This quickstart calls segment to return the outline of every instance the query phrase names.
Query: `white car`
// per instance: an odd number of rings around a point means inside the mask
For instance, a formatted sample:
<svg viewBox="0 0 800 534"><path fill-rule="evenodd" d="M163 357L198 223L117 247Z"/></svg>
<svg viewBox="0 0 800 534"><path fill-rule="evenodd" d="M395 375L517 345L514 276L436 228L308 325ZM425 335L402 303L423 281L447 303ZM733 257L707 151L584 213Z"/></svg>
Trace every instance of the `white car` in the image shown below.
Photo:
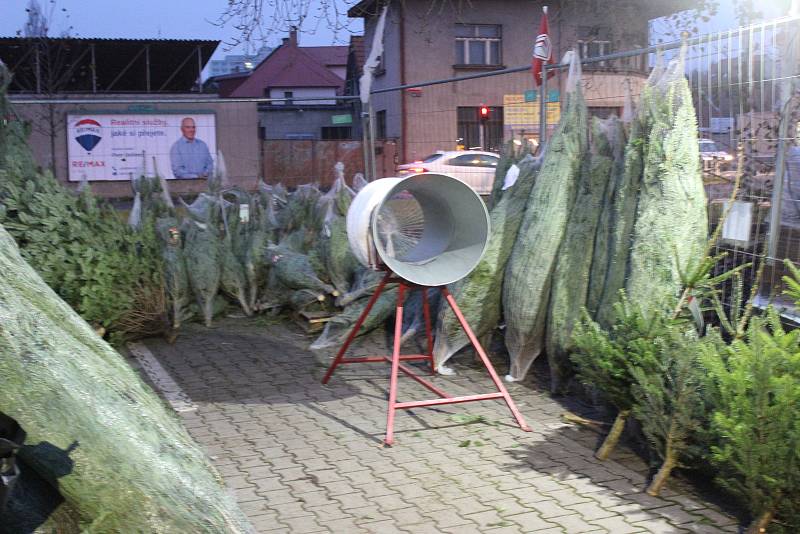
<svg viewBox="0 0 800 534"><path fill-rule="evenodd" d="M711 173L718 174L728 166L734 158L732 155L720 149L713 140L702 138L699 141L699 151L704 173Z"/></svg>
<svg viewBox="0 0 800 534"><path fill-rule="evenodd" d="M497 153L469 150L471 151L440 151L421 160L399 165L396 170L399 176L415 173L432 172L450 175L461 180L470 186L480 195L486 195L491 193L495 171L500 157Z"/></svg>

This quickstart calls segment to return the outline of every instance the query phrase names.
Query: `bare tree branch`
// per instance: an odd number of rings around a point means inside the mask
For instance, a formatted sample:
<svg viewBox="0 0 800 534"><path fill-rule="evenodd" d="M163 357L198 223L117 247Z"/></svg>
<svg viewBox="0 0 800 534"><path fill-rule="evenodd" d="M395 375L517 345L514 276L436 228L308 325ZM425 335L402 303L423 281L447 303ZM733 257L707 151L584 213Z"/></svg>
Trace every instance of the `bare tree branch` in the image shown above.
<svg viewBox="0 0 800 534"><path fill-rule="evenodd" d="M358 0L229 0L227 7L215 21L208 21L220 27L230 26L238 33L224 43L229 48L241 45L256 47L260 44L264 44L273 37L286 35L293 27L306 34L313 35L322 30L332 31L336 41L341 34L352 35L356 21L347 17L347 10L358 3Z"/></svg>

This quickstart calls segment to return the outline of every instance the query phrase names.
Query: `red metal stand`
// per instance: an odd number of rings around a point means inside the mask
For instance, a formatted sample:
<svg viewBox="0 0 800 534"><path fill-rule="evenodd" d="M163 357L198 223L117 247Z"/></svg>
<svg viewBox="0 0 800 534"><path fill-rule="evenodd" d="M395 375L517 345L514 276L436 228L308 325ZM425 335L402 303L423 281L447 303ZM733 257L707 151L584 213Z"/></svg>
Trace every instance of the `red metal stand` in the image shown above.
<svg viewBox="0 0 800 534"><path fill-rule="evenodd" d="M431 374L435 374L433 354L433 338L427 290L426 286L415 286L401 279L396 278L388 272L379 285L339 351L321 382L326 385L337 368L340 364L381 362L391 362L391 368L387 428L384 443L391 446L394 439L393 427L396 410L497 399L503 399L522 430L531 431L497 374L483 349L463 316L454 299L445 286L438 287L444 297L456 316L487 370L499 392L452 397L415 373L400 361L419 360L426 360L430 363ZM370 357L348 358L344 356L375 303L388 282L396 282L399 286L397 300L393 350L391 357L387 355ZM400 350L405 292L412 287L420 287L423 292L423 312L425 320L427 344L427 354L400 355ZM397 402L398 371L401 371L440 397L436 399L406 402Z"/></svg>

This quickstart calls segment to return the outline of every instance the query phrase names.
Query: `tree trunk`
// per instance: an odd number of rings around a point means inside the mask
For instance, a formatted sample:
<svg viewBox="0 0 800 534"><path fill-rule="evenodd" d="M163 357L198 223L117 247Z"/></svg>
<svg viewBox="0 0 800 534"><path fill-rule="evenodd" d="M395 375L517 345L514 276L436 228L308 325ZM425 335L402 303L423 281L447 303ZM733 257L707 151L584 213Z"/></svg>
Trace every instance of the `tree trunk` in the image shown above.
<svg viewBox="0 0 800 534"><path fill-rule="evenodd" d="M606 460L608 458L615 447L624 429L625 423L630 411L631 410L621 410L617 415L615 420L609 433L606 437L603 443L594 456L600 460Z"/></svg>
<svg viewBox="0 0 800 534"><path fill-rule="evenodd" d="M762 513L758 518L751 523L746 532L746 534L760 534L766 532L766 528L771 522L773 518L774 514L774 508L770 508Z"/></svg>
<svg viewBox="0 0 800 534"><path fill-rule="evenodd" d="M677 462L674 453L668 449L665 459L660 468L654 477L646 491L648 495L654 496L658 496L660 492L671 473Z"/></svg>

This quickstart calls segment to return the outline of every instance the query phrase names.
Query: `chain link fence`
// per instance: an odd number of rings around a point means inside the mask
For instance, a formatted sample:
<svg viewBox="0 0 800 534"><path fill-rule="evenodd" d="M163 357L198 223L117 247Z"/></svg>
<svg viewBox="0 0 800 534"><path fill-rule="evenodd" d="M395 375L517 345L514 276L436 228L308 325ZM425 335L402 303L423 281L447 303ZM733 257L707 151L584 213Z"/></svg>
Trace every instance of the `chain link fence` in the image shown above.
<svg viewBox="0 0 800 534"><path fill-rule="evenodd" d="M717 252L726 254L717 267L720 272L743 264L752 264L743 271L744 296L755 293L754 305L762 307L771 302L783 307L786 316L794 320L794 312L781 297L785 258L800 263L800 82L798 78L800 17L784 18L686 39L687 47L685 73L691 87L697 119L700 155L707 195L711 231L717 228L729 202L733 200L716 245ZM548 79L544 87L534 91L529 66L373 91L376 138L402 141L398 154L414 170L445 171L464 179L483 194L491 188L494 162L478 157L446 153L464 150L498 152L509 139L535 149L557 124L568 64L547 67ZM628 94L635 104L660 54L664 64L677 54L682 41L583 59L583 88L590 114L602 118L622 114ZM722 304L732 306L734 287L723 287ZM741 154L743 162L741 170L736 162ZM765 267L758 281L760 265Z"/></svg>

